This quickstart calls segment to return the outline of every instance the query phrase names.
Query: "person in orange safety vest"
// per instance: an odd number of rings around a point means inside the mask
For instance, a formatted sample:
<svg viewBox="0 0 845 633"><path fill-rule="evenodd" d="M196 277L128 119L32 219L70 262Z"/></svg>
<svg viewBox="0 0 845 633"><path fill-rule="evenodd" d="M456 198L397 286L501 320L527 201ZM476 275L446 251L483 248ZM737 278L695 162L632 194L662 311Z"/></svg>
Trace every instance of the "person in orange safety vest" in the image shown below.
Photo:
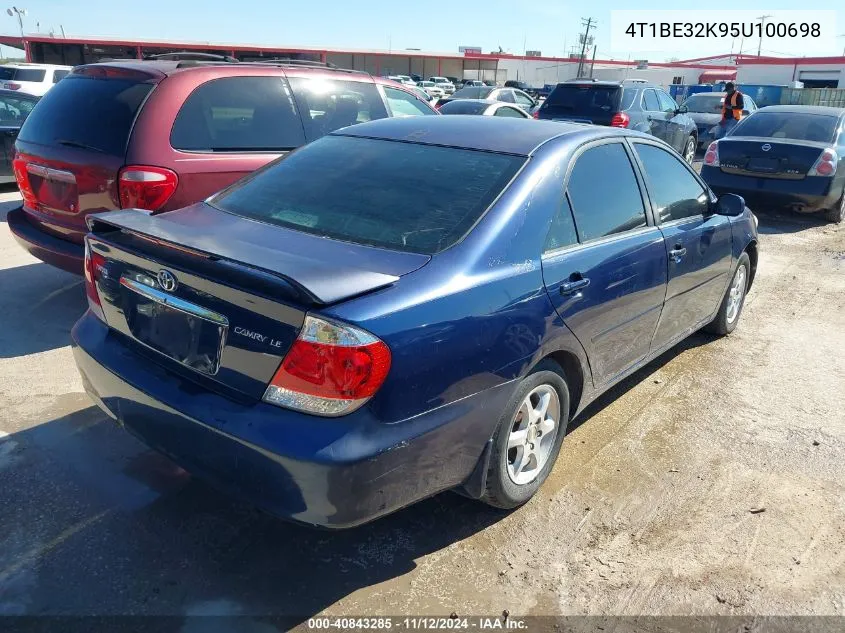
<svg viewBox="0 0 845 633"><path fill-rule="evenodd" d="M716 136L717 139L723 137L729 133L743 117L744 103L743 94L737 90L733 82L728 82L725 87L726 93L722 107L722 118L719 124Z"/></svg>

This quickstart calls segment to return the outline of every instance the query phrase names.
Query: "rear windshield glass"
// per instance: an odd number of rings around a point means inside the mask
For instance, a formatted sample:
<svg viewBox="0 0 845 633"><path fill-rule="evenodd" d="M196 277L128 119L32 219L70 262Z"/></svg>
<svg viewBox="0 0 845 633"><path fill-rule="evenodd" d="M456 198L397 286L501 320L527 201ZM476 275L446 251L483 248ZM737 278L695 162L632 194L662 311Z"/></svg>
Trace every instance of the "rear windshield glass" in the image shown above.
<svg viewBox="0 0 845 633"><path fill-rule="evenodd" d="M485 99L494 88L482 86L467 86L455 92L451 97L455 99Z"/></svg>
<svg viewBox="0 0 845 633"><path fill-rule="evenodd" d="M695 95L688 98L684 103L690 113L720 113L721 111L723 96L719 95Z"/></svg>
<svg viewBox="0 0 845 633"><path fill-rule="evenodd" d="M45 69L23 68L18 68L0 67L0 80L9 80L33 82L42 82L45 77Z"/></svg>
<svg viewBox="0 0 845 633"><path fill-rule="evenodd" d="M557 109L580 114L593 114L618 112L620 108L622 89L618 86L601 86L574 84L560 84L552 91L546 101L548 106L553 106Z"/></svg>
<svg viewBox="0 0 845 633"><path fill-rule="evenodd" d="M214 197L210 202L213 206L232 213L303 232L355 243L417 253L432 254L451 246L470 230L524 162L523 157L389 141L338 136L327 136L271 164Z"/></svg>
<svg viewBox="0 0 845 633"><path fill-rule="evenodd" d="M766 112L761 110L743 120L729 135L734 136L747 136L780 138L821 142L829 142L833 140L838 118L833 116L791 112Z"/></svg>
<svg viewBox="0 0 845 633"><path fill-rule="evenodd" d="M152 84L121 78L98 78L82 77L71 74L54 86L41 100L20 131L19 138L23 141L47 145L62 144L86 148L112 155L124 155L129 134L137 112L146 97L153 88Z"/></svg>
<svg viewBox="0 0 845 633"><path fill-rule="evenodd" d="M470 115L482 113L489 105L488 103L484 103L462 100L450 101L441 106L440 109L441 114L470 114Z"/></svg>

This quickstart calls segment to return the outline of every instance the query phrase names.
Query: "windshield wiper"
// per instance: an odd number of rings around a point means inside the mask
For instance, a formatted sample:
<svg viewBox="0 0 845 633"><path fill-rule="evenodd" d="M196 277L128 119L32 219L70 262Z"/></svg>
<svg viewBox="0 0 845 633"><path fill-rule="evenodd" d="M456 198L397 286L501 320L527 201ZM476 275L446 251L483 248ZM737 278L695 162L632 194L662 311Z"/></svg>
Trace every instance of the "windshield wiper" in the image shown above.
<svg viewBox="0 0 845 633"><path fill-rule="evenodd" d="M60 145L68 147L72 147L94 151L100 153L107 153L103 149L90 145L76 141L72 140L64 139L56 139L54 142Z"/></svg>

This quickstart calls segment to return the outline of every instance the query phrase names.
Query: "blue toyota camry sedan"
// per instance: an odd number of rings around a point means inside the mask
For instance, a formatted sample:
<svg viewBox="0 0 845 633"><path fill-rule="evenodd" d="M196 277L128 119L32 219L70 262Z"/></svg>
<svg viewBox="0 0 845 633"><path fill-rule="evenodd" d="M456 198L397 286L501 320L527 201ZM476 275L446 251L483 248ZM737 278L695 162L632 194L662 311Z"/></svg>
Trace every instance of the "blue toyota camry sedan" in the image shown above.
<svg viewBox="0 0 845 633"><path fill-rule="evenodd" d="M453 116L381 120L340 130L270 164L200 204L160 215L130 209L91 217L86 245L86 287L90 308L72 330L74 353L88 393L120 425L188 470L280 516L308 524L339 528L361 524L443 490L454 489L503 509L519 506L534 494L553 468L569 422L601 393L701 327L726 335L736 327L756 271L758 240L754 218L737 195L715 196L680 156L656 138L623 129L502 118Z"/></svg>

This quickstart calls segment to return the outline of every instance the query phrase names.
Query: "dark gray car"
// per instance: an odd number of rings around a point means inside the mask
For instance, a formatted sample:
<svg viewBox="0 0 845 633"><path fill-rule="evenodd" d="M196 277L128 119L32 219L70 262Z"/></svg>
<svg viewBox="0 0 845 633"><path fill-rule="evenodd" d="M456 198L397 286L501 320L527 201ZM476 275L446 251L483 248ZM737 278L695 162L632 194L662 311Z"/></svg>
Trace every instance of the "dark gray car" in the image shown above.
<svg viewBox="0 0 845 633"><path fill-rule="evenodd" d="M722 106L726 92L712 92L710 93L698 93L690 96L683 102L682 106L687 108L687 113L697 125L699 149L715 139L714 134L714 128L720 123ZM742 114L749 115L759 108L750 96L743 94L744 109Z"/></svg>
<svg viewBox="0 0 845 633"><path fill-rule="evenodd" d="M659 86L641 80L609 81L599 81L588 79L578 79L557 84L535 114L536 118L542 119L588 123L592 124L626 128L648 133L668 143L691 164L694 158L698 143L698 132L695 122L686 113L686 108L679 106L672 97Z"/></svg>
<svg viewBox="0 0 845 633"><path fill-rule="evenodd" d="M38 101L40 97L9 90L0 90L0 135L2 135L3 150L2 163L0 163L0 184L10 183L15 181L12 162L14 157L14 144L21 126Z"/></svg>

